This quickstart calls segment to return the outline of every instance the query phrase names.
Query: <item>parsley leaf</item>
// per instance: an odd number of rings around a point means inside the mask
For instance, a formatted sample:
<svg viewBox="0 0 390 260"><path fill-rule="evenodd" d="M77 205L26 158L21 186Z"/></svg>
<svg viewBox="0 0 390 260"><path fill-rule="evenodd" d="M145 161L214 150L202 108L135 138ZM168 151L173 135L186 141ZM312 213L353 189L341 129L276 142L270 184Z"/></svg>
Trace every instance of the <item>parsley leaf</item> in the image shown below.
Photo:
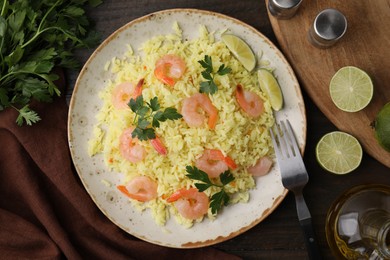
<svg viewBox="0 0 390 260"><path fill-rule="evenodd" d="M191 179L196 180L197 180L209 185L210 186L214 185L213 184L206 173L197 168L198 167L187 166L186 169L187 173L189 174L185 175Z"/></svg>
<svg viewBox="0 0 390 260"><path fill-rule="evenodd" d="M217 74L223 76L221 75L225 75L231 72L231 68L227 67L226 68L224 64L222 64L219 68L217 72Z"/></svg>
<svg viewBox="0 0 390 260"><path fill-rule="evenodd" d="M144 130L145 129L150 125L150 122L142 118L139 118L137 127Z"/></svg>
<svg viewBox="0 0 390 260"><path fill-rule="evenodd" d="M204 60L197 61L200 63L200 64L205 70L201 72L202 76L206 81L202 81L200 84L200 92L203 93L213 94L217 92L218 88L214 81L215 74L216 75L222 76L231 72L231 68L227 67L223 64L219 67L217 72L215 73L214 74L213 68L212 59L210 56L206 55L205 56Z"/></svg>
<svg viewBox="0 0 390 260"><path fill-rule="evenodd" d="M127 104L131 107L130 108L133 112L137 113L137 111L143 107L143 95L141 95L139 96L135 99L131 98L129 104Z"/></svg>
<svg viewBox="0 0 390 260"><path fill-rule="evenodd" d="M228 184L234 180L234 176L228 171L226 171L220 175L220 178L222 185L226 185Z"/></svg>
<svg viewBox="0 0 390 260"><path fill-rule="evenodd" d="M158 128L160 126L160 122L164 122L167 120L174 120L182 118L182 116L175 108L169 107L162 111L157 97L152 98L148 103L144 101L143 94L134 99L132 98L128 104L130 108L136 115L134 119L134 123L136 126L132 133L133 138L137 137L139 140L143 141L156 138L155 132L154 128Z"/></svg>
<svg viewBox="0 0 390 260"><path fill-rule="evenodd" d="M101 0L88 0L89 4L93 7L95 7L99 5L104 1Z"/></svg>
<svg viewBox="0 0 390 260"><path fill-rule="evenodd" d="M202 183L195 183L196 188L201 192L204 191L213 186L220 188L220 191L213 194L210 199L210 206L212 214L217 214L222 208L222 207L227 205L229 201L230 197L225 191L224 187L235 179L231 172L228 170L221 174L219 177L221 184L217 184L211 181L207 174L203 171L194 166L186 166L186 170L188 174L186 176L194 180L200 181Z"/></svg>
<svg viewBox="0 0 390 260"><path fill-rule="evenodd" d="M164 110L163 114L164 122L166 119L171 120L176 120L182 118L182 115L178 113L176 109L171 107L169 107Z"/></svg>
<svg viewBox="0 0 390 260"><path fill-rule="evenodd" d="M74 57L74 51L78 48L95 46L101 40L97 33L92 28L92 24L85 14L87 4L93 7L101 4L102 0L81 0L65 1L61 0L39 1L17 0L12 1L2 0L0 6L1 13L0 21L0 111L8 107L15 109L20 113L15 122L19 125L30 125L40 120L37 113L29 109L29 104L33 100L40 102L53 102L53 97L61 94L54 81L60 77L54 74L53 68L58 67L76 69L79 64Z"/></svg>
<svg viewBox="0 0 390 260"><path fill-rule="evenodd" d="M160 109L160 105L158 101L158 99L159 98L155 97L151 99L149 105L148 103L149 107L153 110L151 111L158 111Z"/></svg>
<svg viewBox="0 0 390 260"><path fill-rule="evenodd" d="M227 193L222 189L220 192L213 194L210 200L210 205L212 214L215 214L219 212L217 211L220 211L222 207L227 205L230 199Z"/></svg>
<svg viewBox="0 0 390 260"><path fill-rule="evenodd" d="M217 92L218 88L216 84L215 84L213 80L209 81L205 81L200 83L200 92L203 93L208 93L213 94Z"/></svg>
<svg viewBox="0 0 390 260"><path fill-rule="evenodd" d="M19 111L19 114L16 120L16 123L20 126L22 126L24 121L25 121L27 125L32 125L32 124L37 122L41 119L38 114L34 111L30 109L28 105L26 105L21 109L15 109Z"/></svg>

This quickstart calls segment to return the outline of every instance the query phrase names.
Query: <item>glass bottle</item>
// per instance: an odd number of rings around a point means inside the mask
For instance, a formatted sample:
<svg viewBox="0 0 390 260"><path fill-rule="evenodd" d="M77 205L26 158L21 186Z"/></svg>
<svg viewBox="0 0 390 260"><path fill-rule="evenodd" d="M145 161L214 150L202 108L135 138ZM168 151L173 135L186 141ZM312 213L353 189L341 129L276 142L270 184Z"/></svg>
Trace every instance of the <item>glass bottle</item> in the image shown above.
<svg viewBox="0 0 390 260"><path fill-rule="evenodd" d="M352 259L390 259L390 186L375 184L365 185L357 186L343 193L333 204L328 212L326 220L326 235L328 243L334 255L339 258Z"/></svg>

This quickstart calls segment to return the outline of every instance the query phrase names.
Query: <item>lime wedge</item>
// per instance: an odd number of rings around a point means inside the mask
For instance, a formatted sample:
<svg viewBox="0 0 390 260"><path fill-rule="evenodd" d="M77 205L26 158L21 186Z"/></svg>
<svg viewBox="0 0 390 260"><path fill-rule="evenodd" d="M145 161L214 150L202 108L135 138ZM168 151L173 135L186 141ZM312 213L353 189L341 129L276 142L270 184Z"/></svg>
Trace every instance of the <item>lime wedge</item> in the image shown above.
<svg viewBox="0 0 390 260"><path fill-rule="evenodd" d="M318 143L316 147L316 156L317 160L322 167L326 170L332 173L339 174L345 174L349 173L354 170L360 165L362 158L363 153L362 148L360 144L356 138L349 134L342 132L338 131L334 131L323 136Z"/></svg>
<svg viewBox="0 0 390 260"><path fill-rule="evenodd" d="M347 112L356 112L361 110L369 104L373 96L373 84L368 74L362 70L356 67L352 66L347 66L338 70L331 79L329 89L331 98L335 105L340 109Z"/></svg>
<svg viewBox="0 0 390 260"><path fill-rule="evenodd" d="M258 72L258 79L260 86L261 90L267 95L270 101L270 103L272 107L275 111L279 111L283 106L283 96L279 85L276 79L273 74L269 71L265 69L259 69Z"/></svg>
<svg viewBox="0 0 390 260"><path fill-rule="evenodd" d="M225 43L227 47L232 53L240 62L244 67L246 70L251 71L253 70L256 64L256 58L253 52L247 43L240 38L234 35L230 34L223 34L221 37L221 41Z"/></svg>

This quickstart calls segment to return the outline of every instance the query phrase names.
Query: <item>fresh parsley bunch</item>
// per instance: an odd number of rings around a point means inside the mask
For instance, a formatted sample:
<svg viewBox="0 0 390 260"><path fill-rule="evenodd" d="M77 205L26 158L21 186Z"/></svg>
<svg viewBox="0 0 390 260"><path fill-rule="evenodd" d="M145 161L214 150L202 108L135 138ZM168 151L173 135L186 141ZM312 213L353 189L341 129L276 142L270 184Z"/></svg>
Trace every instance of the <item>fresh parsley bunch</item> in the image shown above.
<svg viewBox="0 0 390 260"><path fill-rule="evenodd" d="M28 107L31 100L36 100L40 102L51 102L54 95L60 96L60 92L54 82L59 77L52 72L54 67L58 67L74 69L79 66L73 55L74 49L82 47L91 47L97 44L99 40L97 33L91 29L91 23L85 15L85 7L88 2L93 7L100 4L102 0L48 0L42 1L20 0L12 1L0 0L1 15L0 22L0 112L10 106L20 112L16 121L18 125L26 124L30 125L40 120L39 115Z"/></svg>
<svg viewBox="0 0 390 260"><path fill-rule="evenodd" d="M231 68L227 67L223 64L218 68L217 72L214 72L213 69L212 59L210 56L206 55L205 56L204 60L202 60L198 61L205 70L201 73L203 77L206 81L201 82L200 85L200 92L203 93L213 94L217 92L218 88L214 81L215 75L219 75L222 76L227 74L231 72Z"/></svg>
<svg viewBox="0 0 390 260"><path fill-rule="evenodd" d="M186 170L188 174L186 176L194 180L200 181L202 183L196 183L195 186L200 192L204 191L213 186L220 188L220 191L215 193L211 196L210 202L210 206L212 214L218 213L222 208L222 207L227 205L230 199L229 195L228 195L223 187L231 182L235 179L231 172L228 170L223 173L219 176L220 184L213 183L205 172L196 167L188 166L187 165Z"/></svg>
<svg viewBox="0 0 390 260"><path fill-rule="evenodd" d="M147 140L156 138L155 132L155 128L160 127L160 122L164 122L167 120L176 120L182 118L182 115L178 113L176 109L172 107L164 108L166 109L162 111L157 97L152 98L149 102L144 102L143 95L141 95L134 99L132 98L128 104L131 109L136 115L134 119L134 123L136 126L132 133L133 138L137 137L140 140Z"/></svg>

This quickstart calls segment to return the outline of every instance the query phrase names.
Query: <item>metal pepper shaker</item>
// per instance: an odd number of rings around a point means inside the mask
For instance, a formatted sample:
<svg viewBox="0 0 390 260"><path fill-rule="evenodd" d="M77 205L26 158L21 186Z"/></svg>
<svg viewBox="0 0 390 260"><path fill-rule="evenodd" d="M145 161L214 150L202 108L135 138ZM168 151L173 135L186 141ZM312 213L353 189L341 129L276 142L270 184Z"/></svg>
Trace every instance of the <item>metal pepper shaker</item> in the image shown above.
<svg viewBox="0 0 390 260"><path fill-rule="evenodd" d="M315 18L313 23L310 28L308 34L309 41L315 46L321 48L326 48L331 46L341 39L345 33L347 29L347 20L345 16L339 11L335 9L330 8L322 11Z"/></svg>
<svg viewBox="0 0 390 260"><path fill-rule="evenodd" d="M268 8L270 13L274 16L279 19L289 19L294 16L300 5L302 1L303 0L269 0L268 3Z"/></svg>

